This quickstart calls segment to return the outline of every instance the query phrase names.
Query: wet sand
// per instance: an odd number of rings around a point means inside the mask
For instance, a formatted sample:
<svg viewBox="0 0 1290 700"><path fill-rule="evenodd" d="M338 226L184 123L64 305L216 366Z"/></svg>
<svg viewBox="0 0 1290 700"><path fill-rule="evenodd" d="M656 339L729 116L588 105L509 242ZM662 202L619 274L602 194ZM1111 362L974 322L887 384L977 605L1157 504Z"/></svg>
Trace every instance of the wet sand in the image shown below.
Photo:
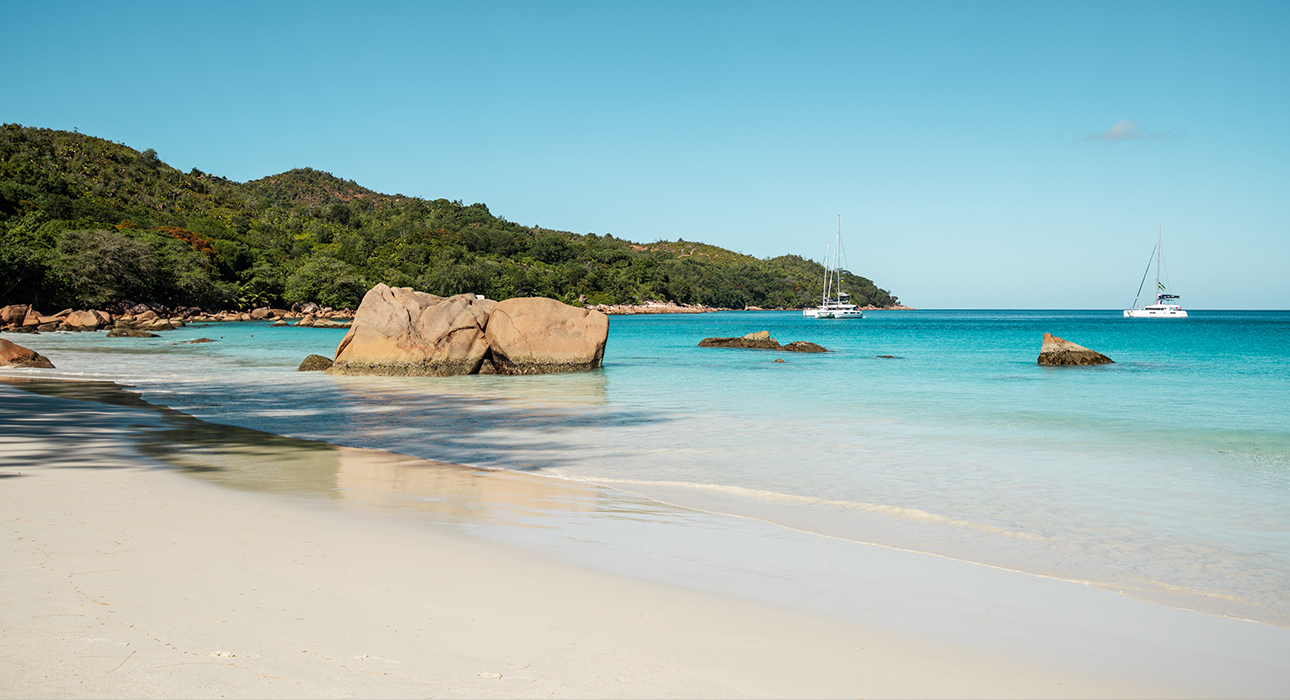
<svg viewBox="0 0 1290 700"><path fill-rule="evenodd" d="M405 493L435 494L417 501L459 519L516 517L545 509L596 508L588 487L512 473L489 473L375 451L342 448L210 424L146 404L112 385L42 381L22 389L0 382L0 508L5 526L0 608L0 695L7 697L379 697L1112 697L1285 696L1290 689L1290 635L1287 630L1185 612L1033 577L963 564L873 548L874 578L874 623L589 571L412 519L389 517L388 502L406 503ZM987 622L992 610L1015 606L1019 590L1029 596L1024 613ZM927 619L978 635L928 633ZM238 490L253 475L255 491Z"/></svg>

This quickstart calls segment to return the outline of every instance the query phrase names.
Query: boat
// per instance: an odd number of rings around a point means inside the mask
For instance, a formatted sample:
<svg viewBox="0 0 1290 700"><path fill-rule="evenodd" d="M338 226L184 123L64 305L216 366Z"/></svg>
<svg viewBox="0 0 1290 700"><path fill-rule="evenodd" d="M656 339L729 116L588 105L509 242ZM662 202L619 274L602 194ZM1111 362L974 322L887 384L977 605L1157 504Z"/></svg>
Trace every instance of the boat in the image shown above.
<svg viewBox="0 0 1290 700"><path fill-rule="evenodd" d="M849 294L841 290L842 261L844 257L841 251L840 232L840 214L836 238L831 252L827 246L824 262L825 273L821 305L815 308L803 310L803 316L823 320L857 319L864 317L863 312L854 304L850 303Z"/></svg>
<svg viewBox="0 0 1290 700"><path fill-rule="evenodd" d="M1156 270L1156 298L1155 303L1141 307L1137 306L1141 292L1151 268L1152 260L1149 261L1132 308L1123 311L1123 316L1127 318L1186 318L1188 314L1178 302L1180 296L1167 293L1166 286L1160 281L1161 265L1161 232L1158 228L1158 239L1153 254Z"/></svg>

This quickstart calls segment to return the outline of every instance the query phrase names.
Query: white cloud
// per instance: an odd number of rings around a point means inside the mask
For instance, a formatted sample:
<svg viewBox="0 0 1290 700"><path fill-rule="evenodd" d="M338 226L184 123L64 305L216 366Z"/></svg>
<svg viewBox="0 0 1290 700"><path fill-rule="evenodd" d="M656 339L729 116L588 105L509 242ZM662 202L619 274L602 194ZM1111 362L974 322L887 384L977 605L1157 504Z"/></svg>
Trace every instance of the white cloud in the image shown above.
<svg viewBox="0 0 1290 700"><path fill-rule="evenodd" d="M1100 134L1089 135L1084 139L1105 142L1112 142L1143 139L1144 135L1141 131L1137 123L1130 120L1122 119L1105 132Z"/></svg>

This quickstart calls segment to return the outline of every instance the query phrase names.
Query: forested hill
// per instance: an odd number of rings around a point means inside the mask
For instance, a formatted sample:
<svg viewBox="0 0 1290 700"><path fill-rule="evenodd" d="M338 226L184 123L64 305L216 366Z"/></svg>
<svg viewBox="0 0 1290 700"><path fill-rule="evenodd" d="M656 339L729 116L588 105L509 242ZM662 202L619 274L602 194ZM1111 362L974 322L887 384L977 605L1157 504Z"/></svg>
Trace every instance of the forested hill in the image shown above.
<svg viewBox="0 0 1290 700"><path fill-rule="evenodd" d="M792 255L762 260L709 245L679 240L639 244L606 235L580 234L521 225L493 215L486 205L381 194L324 172L303 168L240 184L196 169L185 174L163 163L154 150L139 151L107 140L74 133L7 124L0 127L0 304L32 303L43 309L106 307L124 300L218 307L281 305L310 300L332 307L356 307L366 289L379 282L445 295L472 291L499 300L515 296L546 296L572 303L636 303L649 298L724 307L798 307L818 304L824 271L820 264ZM897 299L864 278L846 273L843 286L859 305L893 306Z"/></svg>

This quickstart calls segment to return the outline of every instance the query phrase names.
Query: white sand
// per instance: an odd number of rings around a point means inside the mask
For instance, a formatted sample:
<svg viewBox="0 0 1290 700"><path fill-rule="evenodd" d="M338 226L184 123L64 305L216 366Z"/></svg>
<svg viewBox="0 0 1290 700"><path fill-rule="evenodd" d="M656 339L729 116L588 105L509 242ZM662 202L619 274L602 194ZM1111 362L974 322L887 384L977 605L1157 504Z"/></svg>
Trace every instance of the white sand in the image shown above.
<svg viewBox="0 0 1290 700"><path fill-rule="evenodd" d="M901 611L888 610L876 625L828 619L805 612L585 571L471 538L450 536L418 523L213 486L176 473L134 452L125 431L158 420L149 412L33 395L0 384L0 518L4 523L0 575L0 697L404 697L1146 697L1224 695L1238 697L1290 695L1290 635L1287 630L1178 611L1093 590L1068 595L1069 584L988 570L965 591L956 580L927 580L945 571L929 556L905 573L906 591L891 591L885 602L944 596L930 605L910 601L910 619L926 620L927 609L941 607L959 629L979 624L993 595L1004 606L1018 583L992 590L989 581L1023 579L1045 593L1002 632L1034 642L1035 654L1008 653L988 644L961 644L926 632L922 623L900 628ZM1109 608L1094 611L1102 637L1062 620L1067 601L1084 612L1104 599ZM1116 650L1117 665L1093 663L1108 647ZM1105 611L1125 610L1125 624Z"/></svg>

